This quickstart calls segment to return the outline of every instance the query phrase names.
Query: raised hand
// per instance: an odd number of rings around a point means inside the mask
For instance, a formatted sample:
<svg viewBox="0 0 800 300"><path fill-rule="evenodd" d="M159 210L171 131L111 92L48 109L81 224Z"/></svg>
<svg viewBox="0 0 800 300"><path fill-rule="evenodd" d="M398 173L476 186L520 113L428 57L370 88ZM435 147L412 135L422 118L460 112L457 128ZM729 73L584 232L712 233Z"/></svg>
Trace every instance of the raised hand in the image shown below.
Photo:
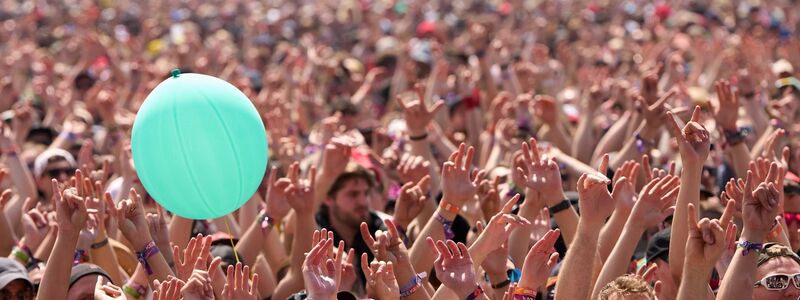
<svg viewBox="0 0 800 300"><path fill-rule="evenodd" d="M475 273L472 260L466 246L462 243L456 243L450 239L445 242L439 240L434 243L433 239L429 237L427 239L430 249L435 249L433 254L438 254L438 258L434 261L434 267L437 277L442 283L445 286L456 293L461 298L465 298L476 289Z"/></svg>
<svg viewBox="0 0 800 300"><path fill-rule="evenodd" d="M776 215L777 217L779 201L782 191L778 191L774 183L761 182L754 190L753 187L756 183L753 179L752 171L748 171L744 186L743 195L743 205L742 209L743 213L744 229L753 233L766 235L772 227Z"/></svg>
<svg viewBox="0 0 800 300"><path fill-rule="evenodd" d="M425 104L422 99L422 95L418 95L419 99L411 101L407 103L403 103L403 101L398 98L402 105L404 112L404 117L409 130L409 134L412 136L419 136L425 133L427 126L434 117L444 106L444 102L440 100L435 103L430 109Z"/></svg>
<svg viewBox="0 0 800 300"><path fill-rule="evenodd" d="M211 241L211 237L209 236L203 237L203 234L199 234L195 237L191 238L185 250L181 256L181 248L177 245L173 245L173 257L175 260L175 269L178 279L184 280L188 280L193 271L196 267L205 268L205 262L210 249Z"/></svg>
<svg viewBox="0 0 800 300"><path fill-rule="evenodd" d="M531 138L530 143L523 143L522 148L523 157L526 168L517 167L517 171L527 188L537 192L547 203L547 205L553 205L564 198L560 171L558 165L552 158L546 160L541 157L536 140Z"/></svg>
<svg viewBox="0 0 800 300"><path fill-rule="evenodd" d="M314 191L316 176L316 168L312 167L309 172L307 179L303 180L299 179L299 162L294 162L289 169L288 178L291 183L284 191L286 194L287 201L297 214L310 213L314 210Z"/></svg>
<svg viewBox="0 0 800 300"><path fill-rule="evenodd" d="M194 270L191 274L186 283L180 291L180 293L184 300L210 300L214 299L214 293L209 272L202 270Z"/></svg>
<svg viewBox="0 0 800 300"><path fill-rule="evenodd" d="M334 178L343 172L350 160L350 156L352 151L352 147L344 142L337 139L334 139L326 145L323 151L321 161L321 167L320 171L329 177Z"/></svg>
<svg viewBox="0 0 800 300"><path fill-rule="evenodd" d="M117 286L110 282L104 282L105 280L103 276L99 276L95 286L94 295L94 300L126 300L126 296L121 288Z"/></svg>
<svg viewBox="0 0 800 300"><path fill-rule="evenodd" d="M462 143L459 147L457 151L450 155L448 161L443 164L442 173L442 190L444 198L453 203L451 204L461 207L467 200L472 199L477 192L479 181L484 172L480 170L474 178L470 178L470 170L474 153L474 147L466 148L466 145Z"/></svg>
<svg viewBox="0 0 800 300"><path fill-rule="evenodd" d="M303 276L306 289L310 298L315 299L332 299L338 291L341 279L342 267L341 261L344 246L342 241L337 251L338 255L335 261L326 257L325 253L332 251L333 243L333 239L323 239L313 247L306 257L303 266Z"/></svg>
<svg viewBox="0 0 800 300"><path fill-rule="evenodd" d="M26 198L23 207L23 212L21 218L23 232L24 244L30 248L34 253L51 229L46 218L45 217L40 208L40 203L36 207L32 207L35 201L30 198ZM11 189L6 189L0 196L0 203L4 203L10 199L12 195Z"/></svg>
<svg viewBox="0 0 800 300"><path fill-rule="evenodd" d="M736 124L738 117L738 112L740 104L738 97L738 93L732 91L730 83L726 80L717 80L715 84L716 91L719 102L714 111L715 115L715 119L722 129L727 130L737 130Z"/></svg>
<svg viewBox="0 0 800 300"><path fill-rule="evenodd" d="M387 219L383 222L388 230L385 232L379 230L375 234L375 239L370 235L368 225L362 221L360 228L361 234L366 244L375 255L375 259L382 261L392 262L395 266L401 266L405 264L409 258L408 250L401 238L400 234L394 221Z"/></svg>
<svg viewBox="0 0 800 300"><path fill-rule="evenodd" d="M401 182L418 182L422 180L422 178L430 174L430 162L421 156L407 154L403 154L397 166L397 172Z"/></svg>
<svg viewBox="0 0 800 300"><path fill-rule="evenodd" d="M700 114L701 110L699 106L696 106L689 122L681 129L671 112L667 112L669 120L668 122L671 135L677 139L678 144L681 157L685 166L701 166L708 156L710 149L710 144L709 133L700 122Z"/></svg>
<svg viewBox="0 0 800 300"><path fill-rule="evenodd" d="M513 231L521 226L528 226L532 223L523 217L511 213L513 206L520 200L520 195L517 194L509 200L499 212L490 219L486 227L476 240L475 244L480 246L481 251L490 252L502 247L506 242Z"/></svg>
<svg viewBox="0 0 800 300"><path fill-rule="evenodd" d="M257 299L258 295L258 290L259 274L254 274L250 280L250 270L249 266L243 266L242 263L237 263L235 267L232 264L228 266L226 283L222 293L225 300L244 300ZM317 299L315 296L313 299Z"/></svg>
<svg viewBox="0 0 800 300"><path fill-rule="evenodd" d="M653 179L644 187L638 200L635 205L628 221L635 226L642 226L646 228L654 227L660 223L668 216L674 212L674 206L680 186L680 178L669 175L665 177Z"/></svg>
<svg viewBox="0 0 800 300"><path fill-rule="evenodd" d="M58 223L58 230L59 234L67 234L76 237L82 229L86 227L86 223L88 219L88 215L86 205L83 199L79 197L77 191L73 188L72 188L59 192L54 192L54 196L56 198L56 215ZM53 191L60 191L57 180L53 179L52 184Z"/></svg>
<svg viewBox="0 0 800 300"><path fill-rule="evenodd" d="M161 206L156 203L157 209L156 213L146 213L145 218L148 224L149 233L154 240L159 249L169 249L170 243L168 233L167 222L164 216L165 215Z"/></svg>
<svg viewBox="0 0 800 300"><path fill-rule="evenodd" d="M529 251L524 262L520 279L518 286L527 289L536 289L544 284L546 280L549 276L558 259L559 255L554 248L555 243L560 234L560 229L549 230L539 241L537 241Z"/></svg>
<svg viewBox="0 0 800 300"><path fill-rule="evenodd" d="M649 104L649 99L645 99L642 97L635 97L634 99L636 102L642 109L641 111L644 118L646 120L651 124L656 125L653 127L659 128L662 123L664 111L666 110L665 105L666 102L678 93L674 90L670 90L659 98L653 104Z"/></svg>
<svg viewBox="0 0 800 300"><path fill-rule="evenodd" d="M400 298L400 290L394 272L394 268L392 262L374 261L370 264L366 253L363 253L361 257L361 265L362 271L365 275L367 282L366 287L368 296L375 299L384 299L395 300Z"/></svg>
<svg viewBox="0 0 800 300"><path fill-rule="evenodd" d="M612 181L614 183L611 195L615 202L615 211L629 212L633 207L637 197L636 192L636 182L640 165L634 161L630 160L623 163L624 164L615 171Z"/></svg>
<svg viewBox="0 0 800 300"><path fill-rule="evenodd" d="M179 279L169 276L164 282L160 282L157 280L154 281L155 290L153 292L153 300L177 300L181 298L180 294L181 290L185 284L185 282Z"/></svg>
<svg viewBox="0 0 800 300"><path fill-rule="evenodd" d="M280 181L277 174L278 170L277 167L272 167L268 176L267 183L267 190L265 195L266 207L266 214L277 221L282 220L289 212L291 208L289 205L284 192L291 182L288 178Z"/></svg>
<svg viewBox="0 0 800 300"><path fill-rule="evenodd" d="M136 252L144 249L146 244L153 240L149 231L148 223L146 219L141 196L132 188L129 193L130 199L126 199L119 202L117 206L117 214L119 218L119 228L125 237L132 245Z"/></svg>
<svg viewBox="0 0 800 300"><path fill-rule="evenodd" d="M733 248L736 237L736 225L730 222L730 218L723 216L722 220L710 220L706 218L698 221L696 207L690 203L688 207L689 237L686 247L686 259L684 267L703 272L707 272L711 270L725 250Z"/></svg>
<svg viewBox="0 0 800 300"><path fill-rule="evenodd" d="M408 228L408 226L415 217L421 213L425 206L427 199L425 191L428 189L430 179L430 175L425 175L420 181L415 184L414 182L408 182L402 186L400 193L396 201L394 215L394 221L402 228Z"/></svg>
<svg viewBox="0 0 800 300"><path fill-rule="evenodd" d="M613 211L612 198L607 188L607 184L611 181L606 178L600 178L599 176L590 174L584 174L578 179L577 186L579 197L579 205L581 214L580 219L582 223L585 220L595 224L602 224L605 220Z"/></svg>

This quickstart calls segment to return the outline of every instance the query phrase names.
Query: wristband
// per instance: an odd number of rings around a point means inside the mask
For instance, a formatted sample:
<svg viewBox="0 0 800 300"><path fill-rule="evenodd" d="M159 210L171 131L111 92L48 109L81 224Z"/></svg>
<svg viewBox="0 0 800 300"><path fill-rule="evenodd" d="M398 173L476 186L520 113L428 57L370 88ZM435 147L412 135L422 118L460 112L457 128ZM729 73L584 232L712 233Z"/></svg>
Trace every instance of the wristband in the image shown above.
<svg viewBox="0 0 800 300"><path fill-rule="evenodd" d="M479 286L481 285L476 285L476 289L470 294L466 297L466 300L473 300L475 299L484 293L484 290Z"/></svg>
<svg viewBox="0 0 800 300"><path fill-rule="evenodd" d="M737 242L737 248L743 248L742 255L744 256L748 255L750 251L754 251L758 253L762 252L763 250L763 244L759 243L754 243L744 240L740 240L742 241Z"/></svg>
<svg viewBox="0 0 800 300"><path fill-rule="evenodd" d="M109 241L107 237L105 238L99 242L95 243L90 246L91 249L98 249L103 247L107 245Z"/></svg>
<svg viewBox="0 0 800 300"><path fill-rule="evenodd" d="M548 208L548 209L552 216L571 207L571 203L569 199L564 199L559 203L555 205Z"/></svg>
<svg viewBox="0 0 800 300"><path fill-rule="evenodd" d="M142 265L145 269L147 275L152 275L153 271L147 259L152 256L159 252L159 250L156 245L154 241L151 240L150 242L146 244L145 248L140 252L136 252L137 259Z"/></svg>
<svg viewBox="0 0 800 300"><path fill-rule="evenodd" d="M135 298L139 298L145 295L146 291L145 287L131 280L129 280L123 285L122 289L125 293L134 297Z"/></svg>
<svg viewBox="0 0 800 300"><path fill-rule="evenodd" d="M409 246L411 242L406 233L405 229L398 225L397 224L396 228L403 242L406 247L410 247Z"/></svg>
<svg viewBox="0 0 800 300"><path fill-rule="evenodd" d="M510 279L508 279L496 284L490 284L493 289L500 289L508 287L511 283Z"/></svg>
<svg viewBox="0 0 800 300"><path fill-rule="evenodd" d="M275 220L267 215L266 212L262 212L262 213L258 219L258 222L260 222L260 226L262 231L262 233L267 233L274 226Z"/></svg>
<svg viewBox="0 0 800 300"><path fill-rule="evenodd" d="M456 214L460 211L460 208L459 207L454 205L449 202L442 200L439 205L439 207L446 211Z"/></svg>
<svg viewBox="0 0 800 300"><path fill-rule="evenodd" d="M525 300L533 300L536 298L537 292L536 290L529 289L517 286L516 285L513 289L513 291L514 299Z"/></svg>
<svg viewBox="0 0 800 300"><path fill-rule="evenodd" d="M76 249L73 259L73 266L82 263L84 263L89 261L89 257L85 249Z"/></svg>
<svg viewBox="0 0 800 300"><path fill-rule="evenodd" d="M426 133L416 136L409 136L409 139L412 141L419 141L427 139L428 135L427 131Z"/></svg>
<svg viewBox="0 0 800 300"><path fill-rule="evenodd" d="M21 263L24 265L28 265L30 263L31 257L22 250L17 247L15 247L12 251L12 255Z"/></svg>
<svg viewBox="0 0 800 300"><path fill-rule="evenodd" d="M427 275L426 271L421 273L417 274L407 283L400 287L400 297L403 298L413 295L422 285L424 279Z"/></svg>
<svg viewBox="0 0 800 300"><path fill-rule="evenodd" d="M725 137L726 144L729 146L735 146L742 143L748 135L749 133L748 131L739 129L735 129L737 130L723 130L723 133Z"/></svg>
<svg viewBox="0 0 800 300"><path fill-rule="evenodd" d="M7 148L5 148L1 150L0 151L3 154L9 156L16 156L18 152L18 149L16 145L12 145Z"/></svg>
<svg viewBox="0 0 800 300"><path fill-rule="evenodd" d="M452 229L453 221L449 221L440 214L438 212L435 214L435 218L443 227L445 238L451 240L455 237L455 235Z"/></svg>

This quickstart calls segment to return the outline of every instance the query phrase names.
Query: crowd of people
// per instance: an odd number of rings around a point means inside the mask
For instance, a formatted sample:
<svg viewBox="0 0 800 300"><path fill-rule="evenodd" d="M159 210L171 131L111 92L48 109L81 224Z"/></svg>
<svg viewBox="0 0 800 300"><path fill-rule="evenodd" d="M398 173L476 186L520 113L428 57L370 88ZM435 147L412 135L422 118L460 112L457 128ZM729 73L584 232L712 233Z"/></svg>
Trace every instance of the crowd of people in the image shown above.
<svg viewBox="0 0 800 300"><path fill-rule="evenodd" d="M0 210L0 292L0 299L527 299L800 299L800 128L796 125L800 87L793 66L800 66L800 6L793 0L676 1L396 0L30 1L0 0L0 155ZM262 115L269 146L267 171L257 192L239 210L214 220L190 220L161 208L138 180L130 145L131 129L144 98L174 69L220 77L243 91Z"/></svg>

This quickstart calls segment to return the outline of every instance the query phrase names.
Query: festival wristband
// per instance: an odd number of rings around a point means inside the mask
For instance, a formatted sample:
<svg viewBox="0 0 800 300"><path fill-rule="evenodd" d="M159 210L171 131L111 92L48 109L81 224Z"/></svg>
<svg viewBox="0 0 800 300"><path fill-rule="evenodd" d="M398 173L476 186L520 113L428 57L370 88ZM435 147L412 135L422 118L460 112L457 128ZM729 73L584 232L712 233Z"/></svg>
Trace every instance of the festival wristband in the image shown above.
<svg viewBox="0 0 800 300"><path fill-rule="evenodd" d="M107 245L109 241L107 237L105 238L99 242L95 243L90 246L91 249L98 249L103 247Z"/></svg>
<svg viewBox="0 0 800 300"><path fill-rule="evenodd" d="M763 244L759 243L754 243L744 240L740 240L742 241L737 242L737 248L741 248L743 249L742 254L744 256L748 255L750 251L754 251L758 253L759 253L764 250L763 249Z"/></svg>
<svg viewBox="0 0 800 300"><path fill-rule="evenodd" d="M484 293L484 291L480 285L476 285L476 289L470 294L466 297L466 300L473 300L477 298Z"/></svg>
<svg viewBox="0 0 800 300"><path fill-rule="evenodd" d="M443 227L445 238L448 239L452 240L455 236L455 235L452 229L453 221L449 221L440 214L438 212L435 214L435 218Z"/></svg>
<svg viewBox="0 0 800 300"><path fill-rule="evenodd" d="M571 203L569 199L564 199L559 203L555 205L548 208L548 209L552 216L560 212L568 209L571 207Z"/></svg>
<svg viewBox="0 0 800 300"><path fill-rule="evenodd" d="M159 252L159 250L156 245L154 241L151 240L149 243L147 243L143 251L139 252L136 252L137 259L142 265L145 269L147 275L152 275L153 271L147 259Z"/></svg>
<svg viewBox="0 0 800 300"><path fill-rule="evenodd" d="M412 295L422 287L423 279L427 277L426 271L421 273L417 274L411 279L407 283L400 287L400 297L403 298L408 297Z"/></svg>
<svg viewBox="0 0 800 300"><path fill-rule="evenodd" d="M131 280L129 280L124 284L122 288L125 293L134 297L135 298L139 298L145 295L146 293L146 288L143 286Z"/></svg>
<svg viewBox="0 0 800 300"><path fill-rule="evenodd" d="M513 291L514 299L525 300L533 300L536 298L537 292L536 290L529 289L517 286L515 286L514 288L513 286Z"/></svg>
<svg viewBox="0 0 800 300"><path fill-rule="evenodd" d="M442 200L439 205L439 207L448 212L450 212L456 214L460 211L460 208L458 206L454 205L449 202Z"/></svg>
<svg viewBox="0 0 800 300"><path fill-rule="evenodd" d="M89 257L86 250L82 249L76 249L73 260L73 266L82 263L84 263L89 261Z"/></svg>

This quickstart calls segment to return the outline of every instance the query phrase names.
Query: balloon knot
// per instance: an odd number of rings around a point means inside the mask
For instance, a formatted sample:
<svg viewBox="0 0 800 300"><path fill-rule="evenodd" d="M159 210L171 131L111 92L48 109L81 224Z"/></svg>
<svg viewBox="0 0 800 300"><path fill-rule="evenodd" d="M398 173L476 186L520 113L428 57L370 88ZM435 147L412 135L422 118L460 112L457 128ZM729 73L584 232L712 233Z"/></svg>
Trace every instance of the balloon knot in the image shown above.
<svg viewBox="0 0 800 300"><path fill-rule="evenodd" d="M176 69L178 68L174 69L171 72L172 77L175 78L179 77L179 76L181 73L180 69Z"/></svg>

